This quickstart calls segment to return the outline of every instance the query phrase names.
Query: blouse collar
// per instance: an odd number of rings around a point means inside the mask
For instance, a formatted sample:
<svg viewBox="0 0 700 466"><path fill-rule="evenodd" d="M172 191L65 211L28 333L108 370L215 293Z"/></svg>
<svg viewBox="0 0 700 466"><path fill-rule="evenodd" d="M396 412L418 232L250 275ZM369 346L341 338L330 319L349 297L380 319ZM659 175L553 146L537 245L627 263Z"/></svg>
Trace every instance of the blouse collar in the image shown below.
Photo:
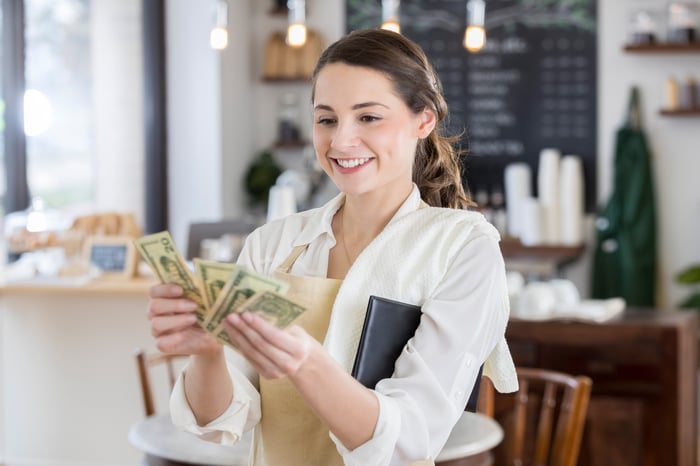
<svg viewBox="0 0 700 466"><path fill-rule="evenodd" d="M323 234L327 234L332 238L334 238L331 225L335 213L341 208L345 201L345 193L340 193L322 206L309 212L309 220L293 243L293 247L309 244ZM421 203L420 192L414 182L412 190L407 198L402 204L390 221L389 224L406 215L418 209Z"/></svg>

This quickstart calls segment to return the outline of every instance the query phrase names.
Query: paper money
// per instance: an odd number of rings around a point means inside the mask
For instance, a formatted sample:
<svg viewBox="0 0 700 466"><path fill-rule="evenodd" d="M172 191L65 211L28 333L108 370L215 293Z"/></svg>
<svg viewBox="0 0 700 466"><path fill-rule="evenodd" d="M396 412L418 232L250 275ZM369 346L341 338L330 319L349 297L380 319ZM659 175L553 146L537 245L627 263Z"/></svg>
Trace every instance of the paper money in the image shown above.
<svg viewBox="0 0 700 466"><path fill-rule="evenodd" d="M252 312L260 315L278 328L283 329L288 326L305 311L305 308L289 300L277 293L270 291L263 291L258 293L242 305L238 312Z"/></svg>
<svg viewBox="0 0 700 466"><path fill-rule="evenodd" d="M194 259L195 273L191 272L182 256L178 251L169 232L164 231L137 239L134 243L142 257L162 283L172 283L181 286L184 292L182 297L194 301L198 306L196 311L197 323L216 338L218 342L235 347L224 328L222 322L232 312L253 312L260 315L281 329L285 328L295 319L304 312L305 308L282 296L289 289L289 284L271 277L251 271L240 265Z"/></svg>
<svg viewBox="0 0 700 466"><path fill-rule="evenodd" d="M228 281L233 277L236 270L241 267L236 264L202 260L195 257L194 262L196 276L200 279L204 298L210 312L220 293ZM209 317L205 316L205 323Z"/></svg>
<svg viewBox="0 0 700 466"><path fill-rule="evenodd" d="M250 312L258 314L280 329L286 328L298 317L305 311L305 308L273 291L263 291L257 293L243 304L236 312ZM211 332L219 342L235 347L229 337L222 322Z"/></svg>
<svg viewBox="0 0 700 466"><path fill-rule="evenodd" d="M275 279L271 277L250 271L243 268L238 268L234 274L220 293L218 298L209 312L205 323L205 327L209 332L213 332L219 325L224 318L233 312L236 312L239 307L257 292L268 290L280 293L285 293L290 286L286 283Z"/></svg>
<svg viewBox="0 0 700 466"><path fill-rule="evenodd" d="M144 260L163 284L170 283L179 285L183 290L183 297L193 301L198 305L195 315L199 324L203 325L207 307L196 280L178 251L169 232L164 231L136 239L134 243Z"/></svg>

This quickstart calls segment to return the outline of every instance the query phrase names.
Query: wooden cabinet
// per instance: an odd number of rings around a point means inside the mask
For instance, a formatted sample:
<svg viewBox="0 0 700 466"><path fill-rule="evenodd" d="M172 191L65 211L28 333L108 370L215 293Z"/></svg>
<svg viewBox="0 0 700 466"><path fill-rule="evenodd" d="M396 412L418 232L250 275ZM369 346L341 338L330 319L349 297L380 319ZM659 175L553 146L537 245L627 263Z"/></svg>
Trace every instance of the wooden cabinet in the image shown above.
<svg viewBox="0 0 700 466"><path fill-rule="evenodd" d="M626 311L620 319L603 324L590 324L567 322L546 322L510 321L506 334L516 365L545 368L590 376L593 381L592 393L580 455L579 466L674 466L697 466L697 315L693 312L667 312L638 309ZM498 419L499 405L508 404L507 397L497 397L496 414Z"/></svg>

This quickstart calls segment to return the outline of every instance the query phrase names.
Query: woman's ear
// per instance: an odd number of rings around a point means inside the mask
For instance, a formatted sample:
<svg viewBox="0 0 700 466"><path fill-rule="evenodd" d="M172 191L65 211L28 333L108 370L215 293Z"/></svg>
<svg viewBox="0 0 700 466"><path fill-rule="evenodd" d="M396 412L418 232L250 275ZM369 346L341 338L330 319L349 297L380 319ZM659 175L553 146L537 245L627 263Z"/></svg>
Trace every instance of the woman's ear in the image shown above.
<svg viewBox="0 0 700 466"><path fill-rule="evenodd" d="M437 119L435 114L432 110L424 109L418 117L419 121L418 130L417 134L418 138L423 139L427 137L434 129L437 123Z"/></svg>

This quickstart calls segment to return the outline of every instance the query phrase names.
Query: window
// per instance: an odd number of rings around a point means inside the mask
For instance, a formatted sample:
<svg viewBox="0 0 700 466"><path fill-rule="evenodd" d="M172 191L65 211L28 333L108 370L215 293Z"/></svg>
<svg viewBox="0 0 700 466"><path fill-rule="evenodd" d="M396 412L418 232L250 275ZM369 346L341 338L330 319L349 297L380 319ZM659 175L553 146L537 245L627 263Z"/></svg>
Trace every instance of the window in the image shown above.
<svg viewBox="0 0 700 466"><path fill-rule="evenodd" d="M7 132L6 158L0 159L0 170L7 170L7 179L1 171L0 196L7 188L5 201L15 210L28 206L26 190L28 184L30 198L41 198L47 208L60 209L70 216L97 211L117 211L134 213L142 219L144 199L143 171L144 153L142 11L142 0L97 1L89 0L3 0L7 14L25 19L12 21L14 36L3 45L8 53L1 73L7 84L19 79L17 88L25 90L23 102L6 108L15 116L24 108L24 127ZM18 121L7 114L8 122ZM12 102L22 98L13 94ZM14 141L19 138L20 142L14 148Z"/></svg>
<svg viewBox="0 0 700 466"><path fill-rule="evenodd" d="M91 18L89 0L25 0L25 69L26 89L24 99L24 117L27 157L27 180L32 197L41 197L49 208L90 208L95 198L93 115L92 101Z"/></svg>

